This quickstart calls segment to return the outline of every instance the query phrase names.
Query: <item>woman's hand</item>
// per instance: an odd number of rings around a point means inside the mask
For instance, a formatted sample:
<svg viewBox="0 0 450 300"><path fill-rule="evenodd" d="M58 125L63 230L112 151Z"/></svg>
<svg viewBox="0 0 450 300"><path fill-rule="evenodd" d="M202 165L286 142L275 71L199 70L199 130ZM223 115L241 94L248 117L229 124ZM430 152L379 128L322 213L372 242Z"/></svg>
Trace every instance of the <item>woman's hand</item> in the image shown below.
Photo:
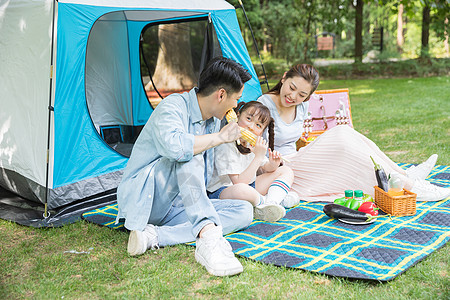
<svg viewBox="0 0 450 300"><path fill-rule="evenodd" d="M236 140L241 137L241 132L236 122L231 122L225 126L221 129L219 133L219 137L223 140L224 143L232 142Z"/></svg>
<svg viewBox="0 0 450 300"><path fill-rule="evenodd" d="M255 158L262 159L266 155L268 147L268 143L265 139L260 136L258 136L256 140L255 146L250 148L253 153L255 154Z"/></svg>

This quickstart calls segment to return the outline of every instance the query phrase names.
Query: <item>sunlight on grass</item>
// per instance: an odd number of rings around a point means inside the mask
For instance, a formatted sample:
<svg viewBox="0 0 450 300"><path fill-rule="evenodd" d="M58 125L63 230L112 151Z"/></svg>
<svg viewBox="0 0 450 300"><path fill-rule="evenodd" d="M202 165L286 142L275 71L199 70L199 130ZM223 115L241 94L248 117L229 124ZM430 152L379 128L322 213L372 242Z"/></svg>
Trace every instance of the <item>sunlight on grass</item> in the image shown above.
<svg viewBox="0 0 450 300"><path fill-rule="evenodd" d="M355 91L352 92L352 95L361 95L374 94L376 91L374 89L364 88L355 88Z"/></svg>

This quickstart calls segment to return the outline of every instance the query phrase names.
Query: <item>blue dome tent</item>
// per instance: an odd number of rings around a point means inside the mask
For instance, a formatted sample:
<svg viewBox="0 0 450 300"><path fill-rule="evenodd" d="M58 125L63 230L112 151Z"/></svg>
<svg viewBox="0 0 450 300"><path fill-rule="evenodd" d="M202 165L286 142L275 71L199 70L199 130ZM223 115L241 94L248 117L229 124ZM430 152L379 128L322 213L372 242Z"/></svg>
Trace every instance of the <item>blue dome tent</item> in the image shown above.
<svg viewBox="0 0 450 300"><path fill-rule="evenodd" d="M234 7L222 0L195 1L165 0L61 0L57 1L47 0L18 0L4 2L0 7L0 146L0 186L3 192L8 191L8 201L0 201L0 206L5 210L20 198L33 201L44 213L46 222L51 223L52 213L63 207L113 191L120 181L133 141L155 107L149 100L143 79L142 41L145 31L152 28L161 35L161 25L201 23L196 27L205 29L205 35L196 33L191 36L190 42L200 44L200 51L194 51L198 57L192 56L193 74L198 74L208 59L215 55L221 55L234 59L250 71L253 77L245 86L242 101L255 100L261 93L260 84L241 35ZM165 59L169 61L177 56L158 51L153 60L153 70L148 71L155 90L161 85L156 78L151 78L158 56L167 55ZM157 34L153 34L155 41L147 41L161 47ZM20 197L10 196L9 191Z"/></svg>

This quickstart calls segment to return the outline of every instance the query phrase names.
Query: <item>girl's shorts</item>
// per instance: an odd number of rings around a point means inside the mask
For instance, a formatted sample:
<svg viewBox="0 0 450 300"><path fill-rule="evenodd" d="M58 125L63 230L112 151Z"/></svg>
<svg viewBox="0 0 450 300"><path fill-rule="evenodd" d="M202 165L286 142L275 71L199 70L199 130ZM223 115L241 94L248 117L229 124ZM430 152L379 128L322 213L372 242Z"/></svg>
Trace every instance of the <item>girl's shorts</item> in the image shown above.
<svg viewBox="0 0 450 300"><path fill-rule="evenodd" d="M224 186L220 188L213 192L211 192L207 191L207 195L209 199L220 199L220 195L222 191L228 187L230 186ZM254 182L250 184L248 185L254 188L255 188L255 182Z"/></svg>

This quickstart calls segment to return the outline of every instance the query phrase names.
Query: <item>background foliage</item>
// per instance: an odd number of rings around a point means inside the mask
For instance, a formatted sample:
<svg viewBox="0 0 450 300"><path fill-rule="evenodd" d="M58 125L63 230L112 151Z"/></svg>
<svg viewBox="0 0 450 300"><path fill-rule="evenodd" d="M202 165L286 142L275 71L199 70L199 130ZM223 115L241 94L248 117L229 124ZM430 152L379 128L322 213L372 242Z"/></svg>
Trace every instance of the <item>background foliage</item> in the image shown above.
<svg viewBox="0 0 450 300"><path fill-rule="evenodd" d="M364 56L370 51L379 48L372 45L372 35L374 28L384 27L383 58L389 57L410 59L419 57L421 53L422 15L425 6L430 9L430 24L428 54L432 57L450 57L445 45L449 26L447 20L450 9L450 1L446 0L338 0L333 1L321 0L280 0L276 1L260 0L244 0L243 4L254 33L257 44L261 51L274 58L284 60L288 65L300 61L309 61L317 57L333 57L332 51L321 51L316 54L316 46L315 35L324 32L330 32L336 34L336 48L334 52L334 58L353 58L355 51L355 11L354 7L358 1L363 1L363 28L362 35ZM245 40L251 54L256 54L251 34L242 9L237 9L238 17ZM403 24L404 42L400 50L397 45L397 29L398 11L400 3L405 8L402 16ZM240 7L238 0L228 0L236 7Z"/></svg>

